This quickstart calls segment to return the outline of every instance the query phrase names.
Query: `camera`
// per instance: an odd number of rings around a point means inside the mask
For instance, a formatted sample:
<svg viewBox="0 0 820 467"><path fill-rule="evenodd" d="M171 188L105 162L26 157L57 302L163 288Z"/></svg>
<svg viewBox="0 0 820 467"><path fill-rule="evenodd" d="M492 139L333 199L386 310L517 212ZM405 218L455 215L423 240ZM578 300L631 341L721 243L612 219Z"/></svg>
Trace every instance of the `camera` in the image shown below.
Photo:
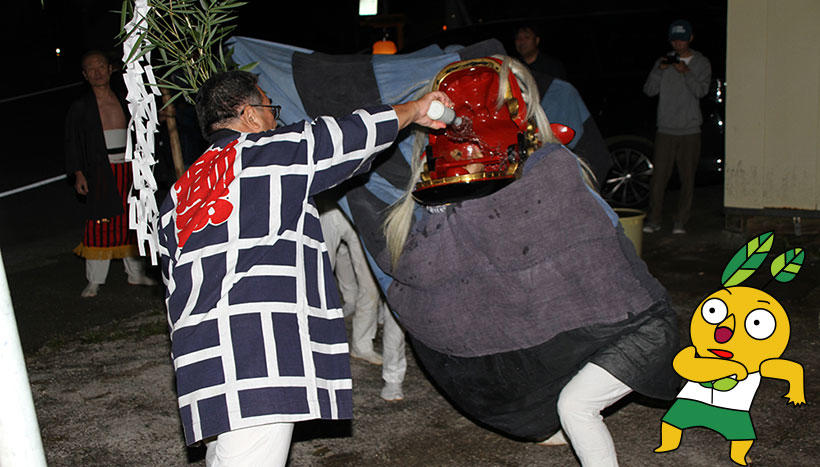
<svg viewBox="0 0 820 467"><path fill-rule="evenodd" d="M673 64L680 63L680 57L677 52L671 51L673 52L668 52L666 56L662 58L661 62L664 64Z"/></svg>

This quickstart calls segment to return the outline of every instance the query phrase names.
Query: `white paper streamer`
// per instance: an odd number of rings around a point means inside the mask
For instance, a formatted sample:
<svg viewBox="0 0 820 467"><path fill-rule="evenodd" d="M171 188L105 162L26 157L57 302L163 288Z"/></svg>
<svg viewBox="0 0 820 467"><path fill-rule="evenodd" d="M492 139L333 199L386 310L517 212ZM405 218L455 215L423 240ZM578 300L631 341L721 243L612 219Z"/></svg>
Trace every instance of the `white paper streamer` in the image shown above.
<svg viewBox="0 0 820 467"><path fill-rule="evenodd" d="M132 162L133 185L128 197L130 228L136 230L140 255L146 256L145 243L147 242L152 264L157 265L158 249L158 210L154 194L158 188L151 168L156 162L154 155L155 143L154 138L158 126L156 96L162 95L156 85L151 64L150 66L150 51L138 59L126 64L124 78L128 93L126 98L131 116L128 127L125 159ZM127 31L132 31L123 44L124 61L130 56L139 57L143 49L137 45L147 26L145 18L150 10L146 0L135 0L133 18L125 27Z"/></svg>

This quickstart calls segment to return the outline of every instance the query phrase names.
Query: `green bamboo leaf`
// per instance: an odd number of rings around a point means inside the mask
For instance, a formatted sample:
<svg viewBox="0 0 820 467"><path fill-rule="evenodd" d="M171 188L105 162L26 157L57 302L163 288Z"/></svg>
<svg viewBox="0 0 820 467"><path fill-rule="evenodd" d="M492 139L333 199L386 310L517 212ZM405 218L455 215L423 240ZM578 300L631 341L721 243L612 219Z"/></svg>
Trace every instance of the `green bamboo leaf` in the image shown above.
<svg viewBox="0 0 820 467"><path fill-rule="evenodd" d="M130 8L130 0L124 0L120 12L120 30L125 29L126 23L127 25Z"/></svg>
<svg viewBox="0 0 820 467"><path fill-rule="evenodd" d="M125 64L129 64L136 60L138 60L150 50L146 48L140 49L139 46L145 42L146 37L144 35L139 37L134 48L132 48L128 56L125 61Z"/></svg>
<svg viewBox="0 0 820 467"><path fill-rule="evenodd" d="M126 29L123 30L122 35L122 41L123 43L125 39L133 34L135 34L139 28L138 24L130 29L126 30Z"/></svg>
<svg viewBox="0 0 820 467"><path fill-rule="evenodd" d="M184 95L184 91L180 91L176 93L175 93L171 96L167 102L167 103L162 106L163 109L169 106L176 100L180 97Z"/></svg>
<svg viewBox="0 0 820 467"><path fill-rule="evenodd" d="M232 20L232 18L228 17L217 17L212 19L212 24L216 24L215 25L224 23Z"/></svg>
<svg viewBox="0 0 820 467"><path fill-rule="evenodd" d="M729 262L723 272L721 282L724 287L729 287L737 285L741 283L751 275L762 263L772 247L774 236L772 231L760 235L749 242L738 250Z"/></svg>
<svg viewBox="0 0 820 467"><path fill-rule="evenodd" d="M227 64L227 63L223 48L221 47L218 48L218 52L219 64L220 62L223 66Z"/></svg>
<svg viewBox="0 0 820 467"><path fill-rule="evenodd" d="M209 43L213 43L213 47L221 49L221 43L224 37L228 35L231 31L230 30L218 31L219 30L215 31L216 36L213 39L209 40Z"/></svg>
<svg viewBox="0 0 820 467"><path fill-rule="evenodd" d="M250 71L255 68L258 64L260 62L254 62L247 64L240 67L239 66L239 70L244 71Z"/></svg>
<svg viewBox="0 0 820 467"><path fill-rule="evenodd" d="M179 63L178 63L173 66L167 69L168 70L163 70L163 77L170 76L177 70L181 68L182 68L183 64Z"/></svg>
<svg viewBox="0 0 820 467"><path fill-rule="evenodd" d="M801 268L804 260L804 251L800 248L796 248L787 251L773 259L771 266L771 273L775 280L785 283L794 279L794 278Z"/></svg>

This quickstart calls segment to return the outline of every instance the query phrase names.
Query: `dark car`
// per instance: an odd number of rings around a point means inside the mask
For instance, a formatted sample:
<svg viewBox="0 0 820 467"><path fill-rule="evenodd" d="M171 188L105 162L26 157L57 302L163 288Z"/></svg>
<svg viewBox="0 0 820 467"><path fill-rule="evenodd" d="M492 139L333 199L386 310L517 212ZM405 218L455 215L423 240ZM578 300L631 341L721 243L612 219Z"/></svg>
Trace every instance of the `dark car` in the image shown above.
<svg viewBox="0 0 820 467"><path fill-rule="evenodd" d="M508 54L515 56L514 35L517 26L524 23L533 25L539 30L541 51L562 61L568 73L568 81L577 88L594 118L610 150L613 166L602 185L602 193L612 205L620 207L639 207L647 204L652 164L657 98L650 98L643 94L642 87L656 59L670 50L667 34L668 25L677 18L687 18L692 24L695 37L691 46L709 58L712 66L712 84L710 92L701 102L704 119L702 130L702 153L697 178L699 184L721 183L723 178L724 144L724 113L725 91L726 3L719 1L687 8L651 7L641 9L540 15L536 10L525 20L518 18L479 23L448 29L418 45L437 44L442 47L453 44L467 45L493 38L502 42ZM677 176L673 174L670 185L674 186Z"/></svg>
<svg viewBox="0 0 820 467"><path fill-rule="evenodd" d="M654 153L654 143L652 133L633 131L612 136L606 138L613 164L607 177L601 188L602 194L614 207L643 207L649 200L649 183L653 170L652 158ZM724 164L724 134L725 84L720 78L713 78L709 93L701 100L701 109L703 114L702 135L702 147L696 177L696 184L709 184L722 183ZM670 186L677 186L677 174L673 173L670 179Z"/></svg>

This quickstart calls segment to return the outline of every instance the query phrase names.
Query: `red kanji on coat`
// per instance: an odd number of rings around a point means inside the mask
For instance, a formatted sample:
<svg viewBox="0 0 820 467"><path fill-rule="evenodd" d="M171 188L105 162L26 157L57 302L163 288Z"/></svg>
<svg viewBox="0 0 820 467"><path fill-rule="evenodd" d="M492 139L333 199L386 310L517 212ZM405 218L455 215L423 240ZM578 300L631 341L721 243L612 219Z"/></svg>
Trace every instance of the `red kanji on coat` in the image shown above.
<svg viewBox="0 0 820 467"><path fill-rule="evenodd" d="M229 217L233 209L231 202L227 200L230 184L234 179L233 167L236 156L235 146L238 141L233 141L222 149L209 150L200 157L174 185L177 198L176 219L178 246L182 248L190 235L203 229L209 224L218 225L226 221Z"/></svg>

